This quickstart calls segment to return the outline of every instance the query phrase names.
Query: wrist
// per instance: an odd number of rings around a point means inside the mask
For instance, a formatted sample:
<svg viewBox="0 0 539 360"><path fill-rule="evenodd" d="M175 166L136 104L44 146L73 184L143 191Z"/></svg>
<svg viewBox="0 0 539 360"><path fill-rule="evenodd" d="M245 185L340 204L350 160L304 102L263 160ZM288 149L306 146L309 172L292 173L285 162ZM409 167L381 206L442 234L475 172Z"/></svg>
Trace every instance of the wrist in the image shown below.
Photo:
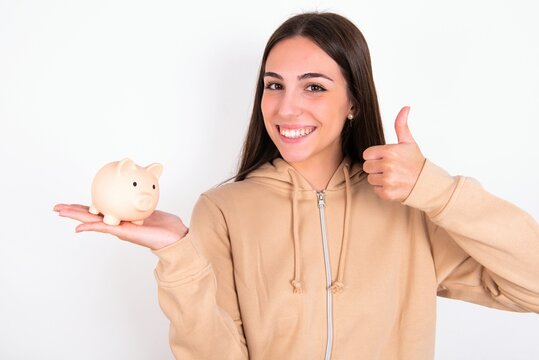
<svg viewBox="0 0 539 360"><path fill-rule="evenodd" d="M154 247L151 247L151 250L159 250L176 243L183 239L189 232L189 228L185 227L186 228L172 236L171 236L166 239L162 239L162 241Z"/></svg>

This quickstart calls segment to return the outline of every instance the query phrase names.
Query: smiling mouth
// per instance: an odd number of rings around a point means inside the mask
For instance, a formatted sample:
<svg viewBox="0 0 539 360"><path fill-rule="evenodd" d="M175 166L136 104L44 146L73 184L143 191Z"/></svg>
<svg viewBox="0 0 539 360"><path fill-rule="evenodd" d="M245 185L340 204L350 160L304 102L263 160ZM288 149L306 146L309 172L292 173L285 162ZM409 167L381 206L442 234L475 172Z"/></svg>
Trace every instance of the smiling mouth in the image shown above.
<svg viewBox="0 0 539 360"><path fill-rule="evenodd" d="M317 127L312 126L308 126L306 127L293 129L287 128L282 128L278 125L277 124L277 128L280 134L284 137L290 139L295 139L304 137L312 133L316 128Z"/></svg>

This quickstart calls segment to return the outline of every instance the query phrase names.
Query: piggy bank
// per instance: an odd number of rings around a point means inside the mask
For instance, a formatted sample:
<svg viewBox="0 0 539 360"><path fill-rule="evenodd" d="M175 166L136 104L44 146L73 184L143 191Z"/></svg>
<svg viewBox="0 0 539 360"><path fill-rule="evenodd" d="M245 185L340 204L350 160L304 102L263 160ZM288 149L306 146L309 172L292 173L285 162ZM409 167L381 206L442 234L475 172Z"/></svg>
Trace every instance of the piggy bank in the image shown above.
<svg viewBox="0 0 539 360"><path fill-rule="evenodd" d="M120 161L110 163L102 167L96 175L92 183L92 202L89 212L93 214L104 214L103 222L109 225L118 225L122 221L128 221L141 226L144 220L152 214L156 207L159 197L159 186L158 181L163 169L161 164L154 163L144 167L138 166L131 160L127 158Z"/></svg>

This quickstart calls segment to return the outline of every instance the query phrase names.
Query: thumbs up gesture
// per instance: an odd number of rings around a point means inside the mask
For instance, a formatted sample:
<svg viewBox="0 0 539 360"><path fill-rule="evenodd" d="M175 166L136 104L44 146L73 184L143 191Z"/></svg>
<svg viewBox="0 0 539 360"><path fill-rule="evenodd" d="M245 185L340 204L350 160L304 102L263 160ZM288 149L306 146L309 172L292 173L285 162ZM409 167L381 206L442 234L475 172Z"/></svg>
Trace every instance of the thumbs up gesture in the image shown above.
<svg viewBox="0 0 539 360"><path fill-rule="evenodd" d="M363 157L365 161L363 165L363 170L369 174L367 179L370 184L374 186L374 192L381 198L385 200L402 202L410 193L418 178L424 163L425 159L414 139L408 127L407 120L410 107L403 107L400 111L395 121L395 129L398 140L398 144L393 144L373 146L366 149L363 153Z"/></svg>

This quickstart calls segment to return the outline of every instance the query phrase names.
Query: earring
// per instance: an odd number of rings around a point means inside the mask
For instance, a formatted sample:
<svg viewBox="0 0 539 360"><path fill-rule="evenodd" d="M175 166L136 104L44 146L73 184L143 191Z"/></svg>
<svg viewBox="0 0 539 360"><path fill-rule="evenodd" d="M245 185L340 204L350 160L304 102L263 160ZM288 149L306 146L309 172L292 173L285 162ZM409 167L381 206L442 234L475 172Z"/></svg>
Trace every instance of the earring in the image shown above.
<svg viewBox="0 0 539 360"><path fill-rule="evenodd" d="M353 114L348 114L347 119L351 121L352 121L354 117Z"/></svg>

